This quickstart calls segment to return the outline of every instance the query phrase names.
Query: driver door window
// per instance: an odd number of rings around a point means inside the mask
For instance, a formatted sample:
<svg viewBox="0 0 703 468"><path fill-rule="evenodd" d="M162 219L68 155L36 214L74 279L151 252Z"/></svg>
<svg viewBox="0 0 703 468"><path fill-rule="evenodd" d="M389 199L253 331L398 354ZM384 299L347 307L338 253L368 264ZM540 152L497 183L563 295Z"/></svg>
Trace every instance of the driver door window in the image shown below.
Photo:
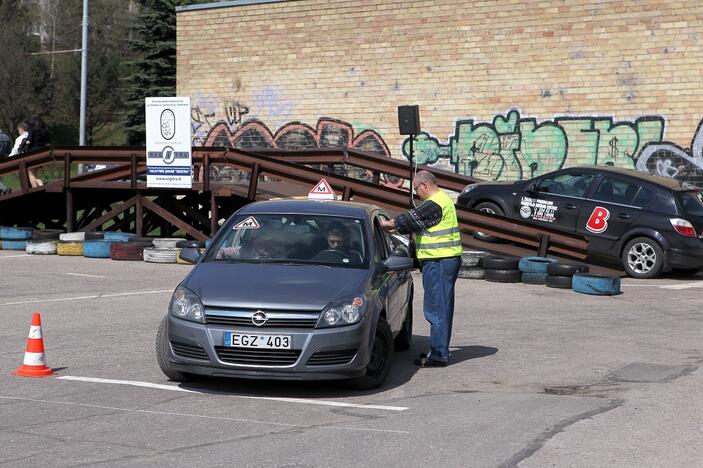
<svg viewBox="0 0 703 468"><path fill-rule="evenodd" d="M594 174L582 174L563 173L542 177L537 183L534 190L539 193L562 196L566 196L580 198L584 198L587 191L594 177Z"/></svg>

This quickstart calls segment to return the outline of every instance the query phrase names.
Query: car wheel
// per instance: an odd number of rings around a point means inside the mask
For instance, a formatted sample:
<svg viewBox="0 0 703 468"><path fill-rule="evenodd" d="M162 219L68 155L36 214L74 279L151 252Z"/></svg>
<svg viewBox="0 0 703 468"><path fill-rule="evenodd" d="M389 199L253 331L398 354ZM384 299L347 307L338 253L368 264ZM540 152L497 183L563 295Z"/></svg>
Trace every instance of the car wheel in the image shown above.
<svg viewBox="0 0 703 468"><path fill-rule="evenodd" d="M645 237L637 237L628 242L622 252L622 264L627 274L631 277L645 279L654 278L660 275L663 269L664 259L663 251L659 244L651 238Z"/></svg>
<svg viewBox="0 0 703 468"><path fill-rule="evenodd" d="M351 387L360 390L369 390L381 386L386 379L390 371L393 348L393 341L392 332L388 323L383 317L379 317L375 333L370 360L366 368L366 372L363 376L353 379L348 382Z"/></svg>
<svg viewBox="0 0 703 468"><path fill-rule="evenodd" d="M405 319L401 329L394 341L394 349L397 351L407 351L411 346L413 322L413 304L412 306L413 295L412 290L410 295Z"/></svg>
<svg viewBox="0 0 703 468"><path fill-rule="evenodd" d="M482 202L474 207L474 209L482 212L504 216L504 212L499 206L494 203L490 202ZM474 237L479 240L488 242L492 242L497 241L497 237L478 231L474 233Z"/></svg>
<svg viewBox="0 0 703 468"><path fill-rule="evenodd" d="M156 355L158 364L163 373L172 381L180 382L189 380L189 375L178 370L174 369L168 358L169 353L168 328L168 315L162 321L157 332L156 343Z"/></svg>

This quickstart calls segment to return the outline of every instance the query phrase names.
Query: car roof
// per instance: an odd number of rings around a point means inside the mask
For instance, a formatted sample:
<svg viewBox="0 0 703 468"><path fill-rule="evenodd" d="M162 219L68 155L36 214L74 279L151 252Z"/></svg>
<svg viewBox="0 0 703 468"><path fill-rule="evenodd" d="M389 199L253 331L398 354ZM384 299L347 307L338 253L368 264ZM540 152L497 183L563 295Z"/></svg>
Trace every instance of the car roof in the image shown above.
<svg viewBox="0 0 703 468"><path fill-rule="evenodd" d="M654 184L662 186L669 189L678 191L691 190L695 190L695 187L679 180L673 179L667 177L649 174L638 170L609 166L574 166L576 167L565 168L565 170L572 169L586 169L602 173L608 173L616 175L621 175L637 179Z"/></svg>
<svg viewBox="0 0 703 468"><path fill-rule="evenodd" d="M243 207L237 214L271 213L292 214L305 214L328 215L358 218L364 218L370 215L372 211L379 209L376 205L348 201L324 200L276 199L278 200L273 200L254 202Z"/></svg>

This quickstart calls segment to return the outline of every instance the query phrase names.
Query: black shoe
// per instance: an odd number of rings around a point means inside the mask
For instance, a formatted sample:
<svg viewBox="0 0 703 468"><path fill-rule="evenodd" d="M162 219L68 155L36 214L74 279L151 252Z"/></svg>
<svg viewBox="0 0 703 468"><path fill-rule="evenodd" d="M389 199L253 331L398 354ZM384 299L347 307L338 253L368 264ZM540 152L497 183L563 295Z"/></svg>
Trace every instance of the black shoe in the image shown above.
<svg viewBox="0 0 703 468"><path fill-rule="evenodd" d="M445 367L449 364L447 362L436 360L428 357L426 358L419 358L414 361L415 365L422 367Z"/></svg>

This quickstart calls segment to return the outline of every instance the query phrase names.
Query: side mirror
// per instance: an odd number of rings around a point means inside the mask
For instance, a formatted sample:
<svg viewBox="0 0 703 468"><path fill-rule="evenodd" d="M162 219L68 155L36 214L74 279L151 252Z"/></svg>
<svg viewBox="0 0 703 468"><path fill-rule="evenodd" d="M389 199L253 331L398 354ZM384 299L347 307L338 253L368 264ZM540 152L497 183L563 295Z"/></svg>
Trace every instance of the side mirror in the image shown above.
<svg viewBox="0 0 703 468"><path fill-rule="evenodd" d="M181 250L180 257L184 260L192 264L196 264L202 257L198 248L198 241L191 241L187 243L196 245L188 245Z"/></svg>
<svg viewBox="0 0 703 468"><path fill-rule="evenodd" d="M407 247L400 245L395 247L391 254L391 256L404 257L410 257L409 251Z"/></svg>
<svg viewBox="0 0 703 468"><path fill-rule="evenodd" d="M403 271L412 269L413 265L413 259L408 256L401 256L391 255L383 262L384 268L389 271Z"/></svg>

